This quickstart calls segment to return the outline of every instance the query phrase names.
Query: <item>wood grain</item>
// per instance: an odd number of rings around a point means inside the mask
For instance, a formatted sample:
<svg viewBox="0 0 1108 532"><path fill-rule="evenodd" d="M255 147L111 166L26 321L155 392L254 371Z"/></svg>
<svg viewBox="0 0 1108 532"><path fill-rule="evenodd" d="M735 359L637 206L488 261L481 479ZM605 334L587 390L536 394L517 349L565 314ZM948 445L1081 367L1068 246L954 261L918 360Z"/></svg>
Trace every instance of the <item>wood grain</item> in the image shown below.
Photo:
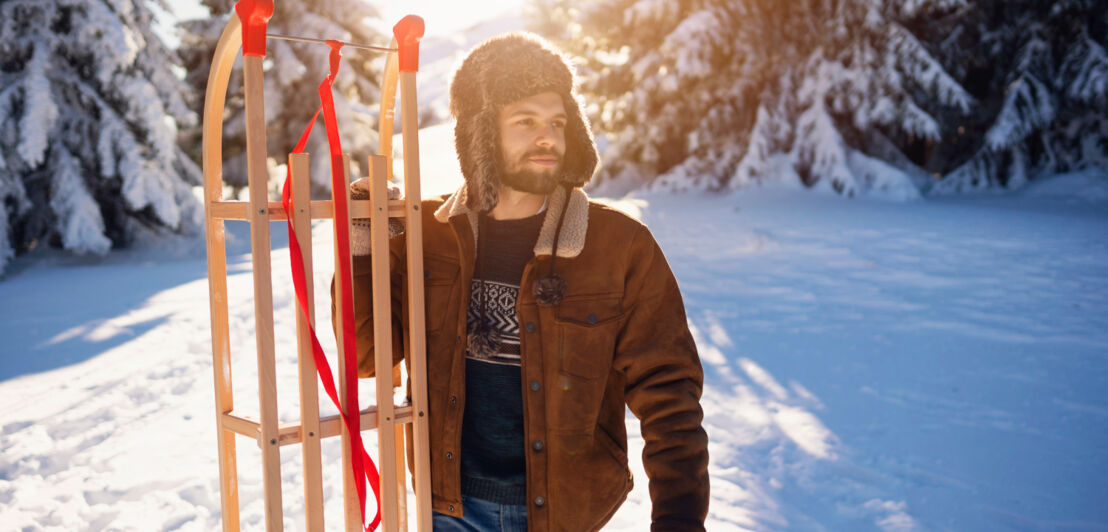
<svg viewBox="0 0 1108 532"><path fill-rule="evenodd" d="M237 17L232 17L217 43L209 73L203 110L202 153L206 240L208 268L213 374L217 431L222 524L224 532L237 532L239 528L239 499L238 495L235 432L224 424L224 415L232 412L234 406L229 341L226 259L226 242L224 222L213 214L212 205L220 200L222 193L222 158L221 153L223 114L230 73L241 42L241 27Z"/></svg>
<svg viewBox="0 0 1108 532"><path fill-rule="evenodd" d="M290 172L293 212L289 213L293 218L295 238L302 252L305 278L307 320L297 301L296 308L300 411L299 427L303 465L306 531L323 532L324 522L319 420L319 402L316 365L314 360L310 326L315 326L310 193L310 158L308 154L290 154L288 164Z"/></svg>

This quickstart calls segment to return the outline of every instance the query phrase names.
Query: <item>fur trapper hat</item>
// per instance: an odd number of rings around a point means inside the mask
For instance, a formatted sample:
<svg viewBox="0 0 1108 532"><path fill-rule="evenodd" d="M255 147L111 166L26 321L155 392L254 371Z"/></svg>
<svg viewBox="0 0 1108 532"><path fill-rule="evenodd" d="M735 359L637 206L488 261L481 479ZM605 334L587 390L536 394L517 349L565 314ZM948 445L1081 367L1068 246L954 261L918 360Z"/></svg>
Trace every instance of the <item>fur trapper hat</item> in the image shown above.
<svg viewBox="0 0 1108 532"><path fill-rule="evenodd" d="M590 129L583 112L583 107L574 93L574 73L571 64L550 44L539 36L525 32L513 32L484 40L472 49L454 74L450 89L450 111L455 120L455 144L462 172L466 182L466 206L475 211L489 211L497 204L502 165L501 161L498 124L499 111L506 105L537 94L551 91L561 95L567 116L565 153L559 184L580 187L589 181L597 164L598 156Z"/></svg>

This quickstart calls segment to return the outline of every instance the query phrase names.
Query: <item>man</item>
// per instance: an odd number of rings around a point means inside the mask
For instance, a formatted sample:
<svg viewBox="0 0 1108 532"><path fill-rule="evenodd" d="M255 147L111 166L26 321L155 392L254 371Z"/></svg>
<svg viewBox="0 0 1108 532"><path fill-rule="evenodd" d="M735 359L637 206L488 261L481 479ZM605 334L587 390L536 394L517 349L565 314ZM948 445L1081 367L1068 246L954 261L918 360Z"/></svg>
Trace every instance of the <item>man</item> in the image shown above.
<svg viewBox="0 0 1108 532"><path fill-rule="evenodd" d="M631 489L624 410L626 404L640 420L652 504L652 530L703 530L708 505L707 436L701 425L702 368L687 324L679 289L663 255L645 225L617 211L589 201L581 188L590 178L598 161L593 139L573 90L573 74L568 62L546 42L531 34L513 33L487 40L473 49L456 72L450 88L456 147L466 184L451 196L422 202L424 240L431 473L435 530L491 530L576 531L597 530L613 515ZM374 375L368 232L363 220L354 223L354 288L361 376ZM390 240L395 330L403 333L407 306L403 235ZM405 348L396 341L393 364L401 362ZM353 184L355 194L367 197L364 183Z"/></svg>

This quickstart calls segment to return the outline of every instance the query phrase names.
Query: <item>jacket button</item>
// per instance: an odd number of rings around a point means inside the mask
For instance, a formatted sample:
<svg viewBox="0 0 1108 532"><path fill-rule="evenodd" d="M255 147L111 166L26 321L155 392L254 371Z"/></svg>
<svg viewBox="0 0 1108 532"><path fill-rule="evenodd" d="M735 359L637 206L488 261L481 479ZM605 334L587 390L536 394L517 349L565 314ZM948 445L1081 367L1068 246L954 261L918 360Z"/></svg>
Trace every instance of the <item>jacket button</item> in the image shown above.
<svg viewBox="0 0 1108 532"><path fill-rule="evenodd" d="M534 322L527 322L525 326L527 332L534 332L536 328Z"/></svg>
<svg viewBox="0 0 1108 532"><path fill-rule="evenodd" d="M426 279L430 279L431 275L430 271L426 270L424 272L424 278Z"/></svg>
<svg viewBox="0 0 1108 532"><path fill-rule="evenodd" d="M543 448L543 442L540 440L535 440L532 445L533 450L537 452L542 450Z"/></svg>
<svg viewBox="0 0 1108 532"><path fill-rule="evenodd" d="M451 404L454 405L457 403L457 397L455 396L451 396L450 401Z"/></svg>
<svg viewBox="0 0 1108 532"><path fill-rule="evenodd" d="M448 460L452 460L453 458L453 454L452 452L448 452L446 453L446 457Z"/></svg>
<svg viewBox="0 0 1108 532"><path fill-rule="evenodd" d="M448 508L448 510L452 512L455 511L455 507L453 505L449 505Z"/></svg>
<svg viewBox="0 0 1108 532"><path fill-rule="evenodd" d="M541 387L541 385L539 381L532 381L530 384L530 389L533 391L539 391Z"/></svg>
<svg viewBox="0 0 1108 532"><path fill-rule="evenodd" d="M534 503L536 507L540 507L544 506L545 502L545 499L541 496L539 496L534 498Z"/></svg>
<svg viewBox="0 0 1108 532"><path fill-rule="evenodd" d="M587 316L587 320L590 324L594 324L597 323L598 319L596 315L594 314L590 314Z"/></svg>

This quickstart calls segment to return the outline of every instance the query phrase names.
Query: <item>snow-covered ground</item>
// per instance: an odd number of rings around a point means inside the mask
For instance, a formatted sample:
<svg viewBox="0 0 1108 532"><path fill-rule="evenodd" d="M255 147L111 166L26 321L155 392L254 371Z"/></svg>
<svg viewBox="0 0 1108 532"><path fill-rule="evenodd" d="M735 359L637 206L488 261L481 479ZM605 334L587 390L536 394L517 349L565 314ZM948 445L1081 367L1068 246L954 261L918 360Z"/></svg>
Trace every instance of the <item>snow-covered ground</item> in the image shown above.
<svg viewBox="0 0 1108 532"><path fill-rule="evenodd" d="M711 445L712 498L708 530L1108 530L1108 189L1108 176L1088 173L1046 180L1017 195L943 198L906 203L846 199L794 190L752 189L725 196L643 195L614 202L650 224L679 279L707 375L703 402ZM215 530L220 518L206 272L202 242L174 241L113 254L103 261L42 253L13 262L0 291L0 530ZM246 225L230 224L230 307L237 409L256 412L251 276ZM280 407L284 421L297 418L292 293L283 225L273 224ZM450 148L450 126L426 128L421 136L426 195L453 190L459 178ZM249 439L239 438L239 483L245 529L263 528L259 452ZM606 530L647 530L650 508L636 425L629 417L635 490ZM289 530L303 529L299 446L282 449L285 520ZM327 520L331 529L342 521L337 439L324 444ZM316 225L316 293L324 293L330 273L328 223ZM325 324L330 312L323 297L316 311ZM362 398L372 398L372 382L361 383ZM334 339L324 333L324 347L334 353Z"/></svg>

